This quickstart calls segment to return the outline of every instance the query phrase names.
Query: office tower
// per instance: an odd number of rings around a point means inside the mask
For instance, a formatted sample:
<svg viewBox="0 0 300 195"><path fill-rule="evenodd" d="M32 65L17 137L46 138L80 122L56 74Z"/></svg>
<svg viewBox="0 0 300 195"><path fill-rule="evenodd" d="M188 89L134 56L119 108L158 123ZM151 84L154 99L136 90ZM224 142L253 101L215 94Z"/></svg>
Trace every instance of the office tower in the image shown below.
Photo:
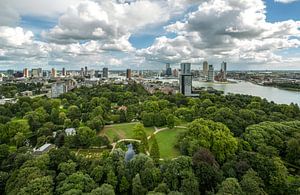
<svg viewBox="0 0 300 195"><path fill-rule="evenodd" d="M35 78L42 77L42 71L41 73L42 69L38 68L39 69L32 69L31 74L31 76Z"/></svg>
<svg viewBox="0 0 300 195"><path fill-rule="evenodd" d="M49 71L45 70L43 72L43 77L49 77Z"/></svg>
<svg viewBox="0 0 300 195"><path fill-rule="evenodd" d="M172 70L169 63L166 63L166 76L171 76L172 74Z"/></svg>
<svg viewBox="0 0 300 195"><path fill-rule="evenodd" d="M209 68L208 63L209 62L205 61L203 63L203 76L206 77L208 76L208 70Z"/></svg>
<svg viewBox="0 0 300 195"><path fill-rule="evenodd" d="M38 68L38 77L43 77L43 72L42 68Z"/></svg>
<svg viewBox="0 0 300 195"><path fill-rule="evenodd" d="M86 65L84 71L84 76L87 76L88 74L88 69Z"/></svg>
<svg viewBox="0 0 300 195"><path fill-rule="evenodd" d="M23 71L23 77L28 78L29 76L29 72L28 68L24 68Z"/></svg>
<svg viewBox="0 0 300 195"><path fill-rule="evenodd" d="M227 70L227 63L223 61L221 65L221 71L223 79L224 80L228 79L226 78Z"/></svg>
<svg viewBox="0 0 300 195"><path fill-rule="evenodd" d="M126 72L126 79L130 80L131 78L132 72L131 74L131 69L127 69Z"/></svg>
<svg viewBox="0 0 300 195"><path fill-rule="evenodd" d="M51 70L51 75L52 77L56 77L57 75L56 70L57 69L53 68Z"/></svg>
<svg viewBox="0 0 300 195"><path fill-rule="evenodd" d="M95 77L97 78L101 78L101 72L98 70L96 70L95 73Z"/></svg>
<svg viewBox="0 0 300 195"><path fill-rule="evenodd" d="M191 96L192 94L192 80L191 67L191 63L181 63L181 70L180 79L180 91L183 95L187 96Z"/></svg>
<svg viewBox="0 0 300 195"><path fill-rule="evenodd" d="M80 75L82 77L84 77L84 68L81 68Z"/></svg>
<svg viewBox="0 0 300 195"><path fill-rule="evenodd" d="M103 72L102 76L105 78L108 78L108 68L103 68Z"/></svg>
<svg viewBox="0 0 300 195"><path fill-rule="evenodd" d="M174 77L178 77L178 70L176 69L173 70L173 75Z"/></svg>
<svg viewBox="0 0 300 195"><path fill-rule="evenodd" d="M66 69L64 68L62 68L62 76L66 76Z"/></svg>
<svg viewBox="0 0 300 195"><path fill-rule="evenodd" d="M214 69L213 65L209 65L208 74L207 81L210 82L214 82Z"/></svg>

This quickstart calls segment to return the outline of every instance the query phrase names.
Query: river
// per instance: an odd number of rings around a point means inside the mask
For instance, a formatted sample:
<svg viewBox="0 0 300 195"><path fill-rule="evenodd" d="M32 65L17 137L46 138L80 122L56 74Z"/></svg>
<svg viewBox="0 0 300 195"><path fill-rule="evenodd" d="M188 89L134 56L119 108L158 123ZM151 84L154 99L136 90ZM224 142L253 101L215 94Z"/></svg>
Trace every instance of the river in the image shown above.
<svg viewBox="0 0 300 195"><path fill-rule="evenodd" d="M296 103L300 106L300 92L294 91L290 91L277 88L273 87L269 87L257 85L250 82L243 81L239 81L236 83L210 83L204 82L194 81L192 86L199 87L212 87L215 89L219 90L224 91L225 94L231 93L238 94L245 94L247 95L258 96L262 98L265 98L270 101L274 101L275 103L284 104Z"/></svg>
<svg viewBox="0 0 300 195"><path fill-rule="evenodd" d="M247 95L258 96L262 98L265 98L269 101L273 101L276 103L281 104L285 104L296 103L300 106L300 92L281 89L273 87L262 86L254 84L250 82L242 81L237 81L237 83L211 83L199 81L193 81L193 86L196 87L211 87L217 90L224 91L225 94L231 93L236 94L243 94ZM169 81L164 79L163 79L165 81Z"/></svg>

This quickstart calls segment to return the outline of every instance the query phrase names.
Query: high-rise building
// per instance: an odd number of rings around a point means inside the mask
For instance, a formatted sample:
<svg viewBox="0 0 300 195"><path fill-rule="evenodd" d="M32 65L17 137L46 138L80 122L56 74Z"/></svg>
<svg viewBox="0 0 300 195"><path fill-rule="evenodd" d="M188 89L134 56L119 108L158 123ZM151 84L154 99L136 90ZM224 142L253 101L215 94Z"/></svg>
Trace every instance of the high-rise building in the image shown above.
<svg viewBox="0 0 300 195"><path fill-rule="evenodd" d="M28 68L24 68L23 71L23 77L28 78L29 76L29 72Z"/></svg>
<svg viewBox="0 0 300 195"><path fill-rule="evenodd" d="M84 68L81 68L80 75L82 77L84 77Z"/></svg>
<svg viewBox="0 0 300 195"><path fill-rule="evenodd" d="M204 77L208 77L208 70L209 68L208 63L209 62L205 61L203 63L203 75Z"/></svg>
<svg viewBox="0 0 300 195"><path fill-rule="evenodd" d="M227 63L223 61L221 65L221 71L223 75L223 79L226 80L227 78L226 79L227 69Z"/></svg>
<svg viewBox="0 0 300 195"><path fill-rule="evenodd" d="M64 68L62 68L62 76L66 76L66 69Z"/></svg>
<svg viewBox="0 0 300 195"><path fill-rule="evenodd" d="M98 70L96 70L95 73L95 77L97 78L101 78L101 72Z"/></svg>
<svg viewBox="0 0 300 195"><path fill-rule="evenodd" d="M176 69L173 70L173 75L174 77L178 77L178 70Z"/></svg>
<svg viewBox="0 0 300 195"><path fill-rule="evenodd" d="M103 72L102 76L105 78L108 78L108 68L103 68Z"/></svg>
<svg viewBox="0 0 300 195"><path fill-rule="evenodd" d="M51 76L53 77L57 77L57 73L55 68L52 68L51 71Z"/></svg>
<svg viewBox="0 0 300 195"><path fill-rule="evenodd" d="M131 69L127 69L126 72L126 79L130 80L132 75Z"/></svg>
<svg viewBox="0 0 300 195"><path fill-rule="evenodd" d="M42 68L38 68L38 77L43 77L43 72Z"/></svg>
<svg viewBox="0 0 300 195"><path fill-rule="evenodd" d="M42 69L40 68L36 69L32 69L31 74L31 76L35 78L42 77L43 75Z"/></svg>
<svg viewBox="0 0 300 195"><path fill-rule="evenodd" d="M208 74L207 81L210 82L214 82L214 69L213 65L209 65Z"/></svg>
<svg viewBox="0 0 300 195"><path fill-rule="evenodd" d="M84 76L87 76L88 74L88 69L86 65L84 71Z"/></svg>
<svg viewBox="0 0 300 195"><path fill-rule="evenodd" d="M179 80L180 80L180 93L181 93L186 96L191 96L192 94L192 80L191 67L191 63L181 63L181 72Z"/></svg>
<svg viewBox="0 0 300 195"><path fill-rule="evenodd" d="M172 70L169 63L166 63L166 76L171 76L172 74Z"/></svg>

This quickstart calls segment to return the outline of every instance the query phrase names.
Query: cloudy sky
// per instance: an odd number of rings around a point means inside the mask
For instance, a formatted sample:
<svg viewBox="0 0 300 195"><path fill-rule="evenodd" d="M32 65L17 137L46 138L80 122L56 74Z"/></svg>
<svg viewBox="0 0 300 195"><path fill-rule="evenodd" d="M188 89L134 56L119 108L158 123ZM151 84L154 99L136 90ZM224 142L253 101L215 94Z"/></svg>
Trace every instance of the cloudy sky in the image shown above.
<svg viewBox="0 0 300 195"><path fill-rule="evenodd" d="M217 67L223 61L227 61L231 70L268 69L300 69L300 1L294 0L137 0L0 0L0 69L16 69L39 67L46 69L53 67L57 68L78 69L83 66L98 69L106 66L112 69L140 68L147 69L162 69L164 63L171 63L173 67L177 67L182 62L191 62L198 67L205 60Z"/></svg>

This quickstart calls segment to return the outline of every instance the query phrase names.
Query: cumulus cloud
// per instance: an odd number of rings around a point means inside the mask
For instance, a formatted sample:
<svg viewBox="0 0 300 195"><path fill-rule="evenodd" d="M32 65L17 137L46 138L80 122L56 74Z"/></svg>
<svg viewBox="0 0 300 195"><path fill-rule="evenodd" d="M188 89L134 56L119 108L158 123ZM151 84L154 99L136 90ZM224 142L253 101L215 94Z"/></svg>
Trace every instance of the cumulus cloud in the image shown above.
<svg viewBox="0 0 300 195"><path fill-rule="evenodd" d="M257 0L249 0L245 1L233 0L209 0L209 1L201 3L196 11L189 13L184 21L178 21L166 27L167 31L178 35L174 38L159 37L151 47L144 49L138 51L138 54L152 60L159 60L173 62L179 62L188 59L192 61L198 61L203 58L208 59L228 60L238 62L245 62L249 61L253 63L279 62L282 58L274 53L278 50L299 47L300 30L299 32L300 22L292 20L274 23L266 22L265 5L263 1Z"/></svg>
<svg viewBox="0 0 300 195"><path fill-rule="evenodd" d="M300 0L275 0L275 2L283 3L287 4L288 3L292 3Z"/></svg>

